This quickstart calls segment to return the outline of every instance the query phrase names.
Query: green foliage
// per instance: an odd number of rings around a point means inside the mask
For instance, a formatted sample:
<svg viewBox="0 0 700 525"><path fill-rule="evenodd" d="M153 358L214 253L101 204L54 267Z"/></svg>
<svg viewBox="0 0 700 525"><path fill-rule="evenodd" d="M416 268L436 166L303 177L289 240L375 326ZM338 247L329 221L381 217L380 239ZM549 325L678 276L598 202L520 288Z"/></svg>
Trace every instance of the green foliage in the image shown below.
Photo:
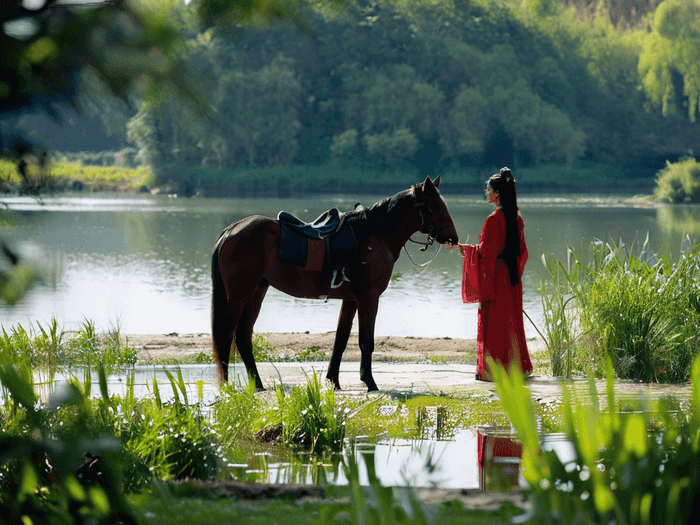
<svg viewBox="0 0 700 525"><path fill-rule="evenodd" d="M586 264L573 248L569 248L567 265L558 262L548 263L543 259L552 279L541 284L547 337L554 373L570 376L575 370L602 374L606 358L611 358L617 377L646 381L677 382L687 381L692 359L698 352L696 327L700 321L700 311L697 306L700 295L700 247L696 246L681 254L680 261L660 260L650 253L647 239L638 250L633 243L629 250L622 242L612 240L608 242L594 241L590 246L589 260Z"/></svg>
<svg viewBox="0 0 700 525"><path fill-rule="evenodd" d="M700 165L695 158L686 157L674 163L667 162L666 167L659 171L656 182L655 196L660 199L674 203L689 202L700 202Z"/></svg>
<svg viewBox="0 0 700 525"><path fill-rule="evenodd" d="M73 189L72 182L82 183L82 188L88 191L122 190L135 191L144 186L152 186L154 181L151 171L144 166L134 167L129 167L114 165L103 166L90 164L90 160L84 158L77 162L50 162L43 172L35 163L28 164L29 179L24 179L20 176L16 163L0 159L0 187L5 191L12 191L16 190L22 193L35 193L47 191L60 191Z"/></svg>
<svg viewBox="0 0 700 525"><path fill-rule="evenodd" d="M313 452L338 452L342 449L345 432L346 419L350 409L344 406L342 402L337 401L332 387L326 386L322 388L320 379L315 372L309 378L305 387L293 387L289 393L285 392L282 386L276 388L279 411L279 420L282 425L282 441L289 444L298 444Z"/></svg>
<svg viewBox="0 0 700 525"><path fill-rule="evenodd" d="M700 78L696 67L700 54L700 36L697 17L700 13L700 4L695 0L666 0L660 4L654 15L651 33L646 36L639 62L639 71L643 87L649 97L654 104L662 107L664 115L676 112L685 105L690 119L694 121L699 110L700 90ZM681 74L683 86L682 94L678 89L674 80L674 73Z"/></svg>
<svg viewBox="0 0 700 525"><path fill-rule="evenodd" d="M602 409L595 383L591 379L588 397L577 394L564 385L564 407L566 422L566 436L573 446L576 459L564 464L554 451L543 451L537 432L532 401L525 387L522 374L516 368L507 373L500 367L494 374L498 393L523 445L521 471L529 486L528 498L533 507L526 514L517 518L519 523L626 523L630 524L669 523L691 523L697 511L694 496L700 488L700 422L700 359L696 359L692 368L693 395L682 413L675 412L676 405L668 401L652 416L647 400L640 396L641 412L625 413L617 411L611 362L607 368L607 410Z"/></svg>
<svg viewBox="0 0 700 525"><path fill-rule="evenodd" d="M0 380L3 386L2 421L0 472L0 513L8 523L81 523L85 521L135 523L135 518L124 497L120 483L119 464L113 441L92 439L94 433L82 434L87 428L98 427L104 431L104 421L86 419L91 404L80 390L73 384L61 394L56 393L46 406L39 405L29 369L19 367L20 373L12 363L2 359L0 363ZM101 474L99 483L83 486L76 477L76 457L81 447L100 453ZM61 416L61 412L70 414L74 417ZM59 420L68 424L55 424Z"/></svg>
<svg viewBox="0 0 700 525"><path fill-rule="evenodd" d="M254 381L249 381L244 385L235 385L232 381L221 386L218 398L213 408L214 422L214 428L223 446L227 448L232 448L240 441L256 434L268 423L267 408L256 395L256 390Z"/></svg>
<svg viewBox="0 0 700 525"><path fill-rule="evenodd" d="M218 457L218 440L213 430L197 406L189 406L178 403L171 405L160 404L156 401L139 401L132 410L117 421L118 434L121 446L128 457L138 458L138 462L148 468L149 476L154 476L159 479L210 479L216 476ZM149 478L139 480L137 476L130 481L134 487Z"/></svg>
<svg viewBox="0 0 700 525"><path fill-rule="evenodd" d="M38 331L28 330L19 324L8 332L3 326L0 338L0 357L39 370L45 370L53 374L59 368L80 365L92 366L100 364L108 369L130 366L136 363L136 350L123 342L118 326L103 334L98 334L92 321L85 320L80 330L71 337L59 326L57 320L53 319L47 327L37 323Z"/></svg>
<svg viewBox="0 0 700 525"><path fill-rule="evenodd" d="M144 149L148 161L159 181L179 184L183 192L287 195L304 186L292 175L296 168L325 171L309 182L323 191L339 191L344 181L334 173L335 167L358 170L370 181L376 172L389 181L405 170L467 172L505 163L526 170L546 163L572 167L580 160L623 166L633 158L653 166L670 153L692 148L699 132L688 123L647 113L637 65L646 34L638 25L619 31L619 19L638 20L634 6L607 3L598 11L590 4L578 7L579 17L556 1L505 0L500 2L436 0L427 5L414 2L382 1L353 5L336 14L314 1L305 6L305 24L313 38L284 25L239 34L235 41L210 31L188 41L182 56L198 72L211 78L206 97L217 110L215 126L190 110L179 108L171 96L157 104L146 104L130 124L131 135ZM231 184L231 173L254 172L261 179L258 186L242 182ZM290 179L278 184L269 173L256 170L285 167ZM559 175L561 182L585 179L581 170Z"/></svg>
<svg viewBox="0 0 700 525"><path fill-rule="evenodd" d="M74 9L59 8L60 17L52 0L27 10L21 0L8 0L0 15L0 62L7 73L0 84L0 111L43 109L49 111L52 103L75 103L79 91L76 87L85 68L113 94L124 98L135 90L143 94L155 95L166 82L173 82L182 93L188 93L195 99L191 76L186 76L182 63L173 52L179 43L179 36L172 24L147 6L147 2L125 2L90 5L86 8ZM98 38L97 34L114 35L114 39ZM28 141L20 141L17 147L22 149ZM124 20L128 20L128 30L124 30Z"/></svg>

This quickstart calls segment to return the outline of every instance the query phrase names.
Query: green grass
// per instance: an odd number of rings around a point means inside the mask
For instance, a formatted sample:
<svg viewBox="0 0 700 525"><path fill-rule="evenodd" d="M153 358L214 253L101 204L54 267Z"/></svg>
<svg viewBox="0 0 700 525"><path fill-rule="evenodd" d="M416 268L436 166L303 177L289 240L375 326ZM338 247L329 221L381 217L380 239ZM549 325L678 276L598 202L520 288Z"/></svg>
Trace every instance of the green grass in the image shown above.
<svg viewBox="0 0 700 525"><path fill-rule="evenodd" d="M498 394L523 446L521 472L529 487L528 493L532 508L529 512L529 523L559 523L566 525L585 523L620 523L637 524L662 523L692 523L696 506L689 504L700 488L700 357L693 361L691 376L693 395L682 404L662 398L652 402L641 393L632 400L616 398L612 361L609 357L606 364L607 390L605 396L598 396L595 381L589 380L588 393L571 388L564 388L563 409L566 423L564 431L573 448L572 458L565 465L557 454L543 451L537 426L534 403L525 386L522 374L515 367L509 374L493 363Z"/></svg>
<svg viewBox="0 0 700 525"><path fill-rule="evenodd" d="M11 446L3 457L0 473L11 472L21 481L22 443L47 443L47 453L68 463L55 463L60 471L85 450L104 451L104 457L118 465L123 479L120 490L126 491L144 523L163 523L167 520L183 523L235 522L240 523L283 523L294 511L295 523L397 523L506 523L518 510L507 506L496 512L475 512L464 509L457 500L429 507L414 507L416 521L408 516L392 488L380 486L370 467L368 487L361 487L351 457L343 456L350 487L326 487L326 498L302 502L284 499L251 501L214 499L201 489L181 487L169 491L160 480L209 479L217 477L218 466L232 452L254 443L260 429L282 425L281 444L294 454L312 454L322 463L327 453L337 452L344 438L354 439L360 436L447 439L458 429L479 425L509 425L515 408L520 425L534 425L544 432L570 431L573 418L566 394L563 403L527 401L522 391L494 394L480 390L457 396L375 396L363 398L340 398L333 390L323 386L315 374L304 386L289 388L279 384L273 396L256 394L253 386L239 389L224 385L210 418L202 412L201 397L191 399L181 374L168 374L174 400L165 403L165 388L154 381L150 395L143 399L135 398L133 379L128 379L125 396L107 396L105 367L98 367L101 397L90 398L90 384L71 379L68 393L47 403L37 396L28 362L15 364L0 358L3 401L0 405L0 437ZM611 383L607 397L620 419L646 417L643 432L681 428L690 420L698 419L688 401L626 397L614 399ZM23 483L6 482L7 478L0 475L0 503L17 501L9 510L22 509ZM55 327L41 334L49 341L60 343L65 335ZM36 494L53 494L46 480L31 476L31 484L42 487ZM43 453L26 460L39 473L45 464ZM676 435L685 440L686 434L674 431L664 441L666 447L673 444ZM88 324L80 336L88 342L95 340ZM636 447L628 432L621 434L625 447ZM694 383L700 386L700 361L694 374ZM690 403L694 408L700 398L696 393ZM73 498L74 492L64 491L62 498ZM99 514L99 497L92 504ZM258 442L258 450L266 450L265 445ZM619 450L618 443L609 450Z"/></svg>
<svg viewBox="0 0 700 525"><path fill-rule="evenodd" d="M174 522L185 524L220 523L233 523L271 525L287 523L293 515L293 524L324 524L320 517L321 512L331 504L342 505L352 498L350 487L327 487L325 501L313 500L263 499L252 501L243 501L236 499L216 499L209 497L156 497L150 494L143 494L130 497L130 501L134 504L143 523L169 525ZM511 517L522 512L509 504L504 504L500 510L491 512L468 510L457 500L447 500L430 508L430 516L434 515L432 522L442 525L461 525L465 523L477 525L508 525ZM337 516L333 523L340 525L358 523L351 519L351 514L347 512Z"/></svg>
<svg viewBox="0 0 700 525"><path fill-rule="evenodd" d="M110 370L134 365L137 359L136 350L128 346L128 342L123 342L118 325L104 333L97 333L94 323L86 319L78 331L71 334L62 329L56 320L52 320L47 326L37 322L35 327L26 328L20 324L8 329L3 327L0 336L0 358L23 364L39 371L46 371L53 375L59 367L92 366L100 364Z"/></svg>

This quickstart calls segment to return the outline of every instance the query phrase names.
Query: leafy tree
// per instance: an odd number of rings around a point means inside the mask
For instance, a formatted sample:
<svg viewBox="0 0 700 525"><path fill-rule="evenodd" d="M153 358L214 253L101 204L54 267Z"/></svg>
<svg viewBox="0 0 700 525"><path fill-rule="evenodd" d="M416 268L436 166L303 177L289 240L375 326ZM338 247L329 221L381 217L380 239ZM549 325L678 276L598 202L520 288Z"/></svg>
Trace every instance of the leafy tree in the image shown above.
<svg viewBox="0 0 700 525"><path fill-rule="evenodd" d="M699 110L700 92L700 3L696 0L665 0L659 6L655 13L651 31L645 39L639 63L639 70L643 87L653 104L661 106L664 115L675 112L679 105L677 101L681 99L683 105L687 105L688 116L693 123ZM675 75L682 77L682 95L675 79Z"/></svg>
<svg viewBox="0 0 700 525"><path fill-rule="evenodd" d="M342 133L333 137L331 146L330 147L333 162L337 163L343 166L351 166L353 163L353 159L358 155L358 132L354 129L349 129Z"/></svg>
<svg viewBox="0 0 700 525"><path fill-rule="evenodd" d="M440 145L444 156L448 158L459 158L466 157L473 162L478 161L484 149L486 137L489 127L489 123L492 117L488 101L478 88L470 87L464 87L454 99L452 107L448 110L446 118L441 127Z"/></svg>
<svg viewBox="0 0 700 525"><path fill-rule="evenodd" d="M389 166L394 166L412 158L415 155L418 141L414 134L407 127L402 127L389 132L385 132L377 134L365 134L363 138L363 142L370 156L376 158L381 163L383 160Z"/></svg>

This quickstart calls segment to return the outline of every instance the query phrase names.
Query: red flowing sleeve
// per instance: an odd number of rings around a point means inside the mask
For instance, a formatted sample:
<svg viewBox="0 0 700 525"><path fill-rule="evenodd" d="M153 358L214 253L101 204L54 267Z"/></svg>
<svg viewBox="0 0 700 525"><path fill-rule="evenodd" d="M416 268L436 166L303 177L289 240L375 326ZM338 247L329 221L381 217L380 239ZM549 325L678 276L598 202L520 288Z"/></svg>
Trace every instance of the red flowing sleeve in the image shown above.
<svg viewBox="0 0 700 525"><path fill-rule="evenodd" d="M524 222L519 213L518 215L518 224L520 236L520 256L518 260L519 277L522 283L522 278L524 270L525 265L528 259L529 254L525 240L524 231Z"/></svg>
<svg viewBox="0 0 700 525"><path fill-rule="evenodd" d="M464 303L471 303L491 300L495 296L494 283L496 260L505 238L505 221L502 213L497 210L488 217L481 232L478 245L467 245L463 264L462 297Z"/></svg>

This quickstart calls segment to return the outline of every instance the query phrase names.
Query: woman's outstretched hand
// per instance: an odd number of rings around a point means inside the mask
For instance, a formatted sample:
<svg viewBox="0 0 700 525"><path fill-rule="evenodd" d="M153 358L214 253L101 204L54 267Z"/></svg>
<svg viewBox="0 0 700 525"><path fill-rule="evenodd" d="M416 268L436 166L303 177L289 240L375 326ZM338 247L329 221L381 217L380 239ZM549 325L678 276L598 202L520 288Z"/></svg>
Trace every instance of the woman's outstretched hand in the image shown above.
<svg viewBox="0 0 700 525"><path fill-rule="evenodd" d="M450 242L447 242L443 244L444 247L448 249L452 249L459 248L460 253L463 257L464 256L466 251L466 244L454 244Z"/></svg>

